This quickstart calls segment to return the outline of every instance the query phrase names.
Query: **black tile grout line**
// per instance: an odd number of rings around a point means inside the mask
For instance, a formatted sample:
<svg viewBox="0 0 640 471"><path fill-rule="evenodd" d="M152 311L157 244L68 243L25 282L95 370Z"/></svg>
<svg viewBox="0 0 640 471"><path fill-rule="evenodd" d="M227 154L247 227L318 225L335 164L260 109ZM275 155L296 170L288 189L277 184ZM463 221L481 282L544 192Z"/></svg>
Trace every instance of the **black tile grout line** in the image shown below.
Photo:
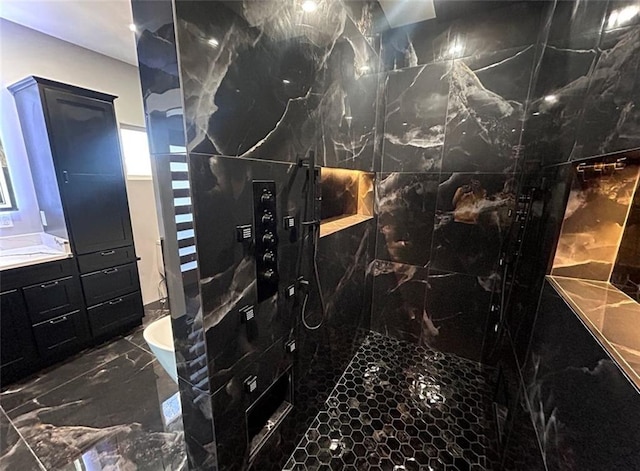
<svg viewBox="0 0 640 471"><path fill-rule="evenodd" d="M0 406L0 412L4 415L10 426L15 431L19 438L18 443L21 441L25 445L40 467L42 471L48 471L44 465L39 458L33 449L24 438L19 429L15 426L13 422L4 409Z"/></svg>
<svg viewBox="0 0 640 471"><path fill-rule="evenodd" d="M404 461L405 466L410 463L412 469L417 469L418 464L417 460L437 461L440 465L444 464L443 459L452 460L450 464L454 463L463 467L478 466L485 470L487 465L492 466L496 463L497 448L490 424L490 417L485 417L485 408L488 397L487 392L491 387L491 383L481 374L483 363L469 360L453 354L443 354L435 350L410 343L388 338L377 333L371 332L339 380L336 387L322 409L315 418L285 465L285 469L289 469L292 465L296 469L307 469L306 461L316 461L310 465L313 469L322 462L326 465L332 464L336 460L346 455L350 455L350 464L353 468L354 461L360 461L366 459L371 460L371 454L375 449L383 453L376 454L380 465L391 465L391 460L398 461ZM355 384L359 384L361 380L365 382L359 388L366 387L366 373L362 368L363 361L367 361L368 356L381 356L392 363L403 362L398 355L402 355L403 348L411 350L409 363L414 364L419 369L424 368L429 369L425 363L429 358L424 355L429 353L436 355L431 359L441 360L456 368L470 367L468 375L464 375L465 381L458 387L472 386L474 390L472 399L475 403L476 413L470 412L476 420L470 419L466 415L458 418L464 421L457 425L458 434L452 430L452 425L449 420L447 425L437 424L436 422L445 420L444 415L449 416L453 415L457 417L453 411L441 411L437 414L428 414L430 419L423 419L421 413L416 420L423 420L424 427L438 427L442 433L435 436L442 444L431 443L431 456L421 447L415 449L415 443L409 444L413 439L423 442L425 438L411 437L404 430L404 425L398 428L397 424L388 423L377 432L382 434L381 440L384 440L384 435L390 432L384 428L386 427L405 436L400 440L404 442L400 448L392 450L385 444L375 443L379 440L372 435L369 439L368 445L377 445L372 448L368 446L368 453L363 449L361 444L354 446L354 441L351 432L360 434L360 440L367 440L357 428L351 429L355 417L350 413L354 407L361 410L355 415L368 415L369 404L362 410L362 403L357 406L343 402L347 399L351 400L356 397L348 397L347 389L353 388ZM464 405L474 407L474 404L458 403L462 401L454 396L463 397L464 391L453 389L453 385L449 383L453 376L444 372L442 384L450 388L449 393L454 401L450 406L458 410L465 409ZM339 455L334 454L334 448L327 448L327 441L331 438L337 438L337 434L342 438L347 438L347 443L351 441L351 446L347 445ZM385 412L378 409L376 419L380 423L374 426L375 430L383 425L379 419L395 421L400 418L395 416L393 410L399 410L399 405L388 410L388 418L384 418ZM351 426L343 420L349 417L338 417L330 410L337 407L343 416L349 411ZM402 450L403 447L413 448L415 453L408 452L410 456L402 455L407 450ZM391 436L387 437L394 440L397 444L390 447L400 446L396 438L395 433L391 432ZM401 390L396 392L395 397L401 396L407 392ZM353 367L354 359L360 364L358 368ZM477 388L473 387L478 379L482 380ZM337 421L340 428L338 429L336 424L331 425L330 421ZM376 433L373 428L367 433ZM394 373L383 372L384 376ZM418 433L416 426L421 427L417 425L412 428ZM438 369L445 368L441 364ZM371 429L371 425L363 425ZM357 447L361 447L359 451L355 451ZM425 428L420 431L427 433ZM345 460L341 465L348 464ZM323 440L324 445L317 440ZM300 446L306 442L306 447ZM470 434L464 433L463 428ZM361 379L354 379L361 375ZM430 444L424 442L422 446ZM466 446L462 440L467 441ZM309 450L310 445L314 451ZM403 423L408 424L403 418ZM388 367L394 367L390 363ZM428 434L434 434L430 430ZM469 434L473 436L473 438L469 438ZM409 379L404 377L399 379ZM377 391L378 396L381 391ZM466 422L467 426L462 425ZM360 457L356 458L357 453ZM427 424L431 420L431 424ZM477 451L479 447L481 451Z"/></svg>
<svg viewBox="0 0 640 471"><path fill-rule="evenodd" d="M130 352L136 349L133 348L130 349L108 360L103 361L78 374L73 376L67 380L56 386L43 392L37 396L28 398L11 409L7 410L2 407L2 395L11 391L11 386L0 394L0 407L5 411L7 415L18 408L29 402L39 398L43 395L56 390L85 375L96 370ZM23 388L28 386L31 382L40 377L52 374L54 372L54 368L71 363L85 354L89 353L84 350L75 355L79 357L66 362L64 361L51 365L52 369L43 374L43 371L35 372L33 378L26 382L20 384ZM156 359L154 355L146 350L121 336L115 338L96 347L90 347L91 353L99 350L105 348L120 340L125 340L131 346L138 347L146 353L151 354Z"/></svg>
<svg viewBox="0 0 640 471"><path fill-rule="evenodd" d="M351 359L346 367L342 371L342 373L336 382L336 384L327 397L327 398L322 404L321 408L311 421L309 426L295 447L294 450L306 439L306 433L315 420L318 418L319 414L323 412L329 400L335 393L345 372L349 370L353 363L356 359L358 354L362 350L364 346L364 342L368 340L371 334L371 332L364 337L363 342L358 348Z"/></svg>
<svg viewBox="0 0 640 471"><path fill-rule="evenodd" d="M133 346L138 348L147 353L152 355L155 361L157 359L155 355L150 349L151 348L146 348L133 342L133 341L125 337L123 339ZM144 345L147 346L146 341L146 339ZM129 336L130 335L126 336L129 337Z"/></svg>

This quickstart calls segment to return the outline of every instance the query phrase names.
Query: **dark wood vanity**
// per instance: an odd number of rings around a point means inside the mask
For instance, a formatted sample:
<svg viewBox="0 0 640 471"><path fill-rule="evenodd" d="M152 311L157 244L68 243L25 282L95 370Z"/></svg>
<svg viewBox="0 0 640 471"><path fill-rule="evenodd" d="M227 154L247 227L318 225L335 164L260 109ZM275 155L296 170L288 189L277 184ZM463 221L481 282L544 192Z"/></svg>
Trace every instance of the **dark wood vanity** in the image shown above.
<svg viewBox="0 0 640 471"><path fill-rule="evenodd" d="M1 272L1 341L0 372L3 385L141 323L143 308L124 175L113 96L36 77L29 77L9 87L15 98L45 233L68 241L71 253L54 260L7 268Z"/></svg>

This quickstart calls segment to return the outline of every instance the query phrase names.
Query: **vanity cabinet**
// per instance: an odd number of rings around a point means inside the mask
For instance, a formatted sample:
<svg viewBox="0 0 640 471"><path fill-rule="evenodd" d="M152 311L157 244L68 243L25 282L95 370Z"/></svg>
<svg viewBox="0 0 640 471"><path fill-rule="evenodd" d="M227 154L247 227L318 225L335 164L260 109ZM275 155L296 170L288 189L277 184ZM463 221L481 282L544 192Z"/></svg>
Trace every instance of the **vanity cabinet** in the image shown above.
<svg viewBox="0 0 640 471"><path fill-rule="evenodd" d="M15 99L31 165L51 169L50 175L43 175L40 182L34 179L38 201L43 207L54 192L61 199L66 227L68 231L72 250L75 255L88 254L120 247L133 246L133 240L114 104L114 96L72 86L37 77L29 77L9 87ZM45 219L50 219L45 209ZM50 188L54 181L56 188Z"/></svg>
<svg viewBox="0 0 640 471"><path fill-rule="evenodd" d="M70 258L2 271L2 309L0 313L0 331L2 335L1 379L3 384L60 359L90 344L91 338L75 261Z"/></svg>
<svg viewBox="0 0 640 471"><path fill-rule="evenodd" d="M0 293L0 380L3 384L17 377L23 372L34 370L38 363L38 358L35 341L32 332L22 294L19 289L10 289Z"/></svg>
<svg viewBox="0 0 640 471"><path fill-rule="evenodd" d="M9 87L15 99L45 233L69 240L73 258L2 271L3 310L2 314L3 354L7 360L17 364L19 346L28 339L32 348L24 350L31 355L30 365L41 366L91 344L104 340L140 323L144 312L126 190L126 183L114 106L114 96L37 77L29 77ZM4 335L10 322L24 339L14 342L10 339L18 333ZM9 372L2 358L2 373ZM5 323L5 290L8 305ZM23 373L33 370L25 367Z"/></svg>

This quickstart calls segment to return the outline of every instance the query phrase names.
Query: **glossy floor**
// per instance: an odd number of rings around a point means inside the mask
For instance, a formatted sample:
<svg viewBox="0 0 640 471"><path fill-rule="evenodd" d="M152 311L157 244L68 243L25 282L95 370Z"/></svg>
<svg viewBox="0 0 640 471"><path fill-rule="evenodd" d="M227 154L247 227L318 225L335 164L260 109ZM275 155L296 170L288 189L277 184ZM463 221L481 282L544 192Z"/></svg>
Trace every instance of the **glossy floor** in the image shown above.
<svg viewBox="0 0 640 471"><path fill-rule="evenodd" d="M367 338L344 373L322 410L315 419L286 465L285 470L452 470L498 470L497 438L492 420L491 405L492 389L489 379L492 373L479 364L451 354L440 353L409 343L390 339L372 332Z"/></svg>
<svg viewBox="0 0 640 471"><path fill-rule="evenodd" d="M139 328L126 337L121 337L99 347L83 352L24 381L8 386L0 395L0 470L96 470L115 469L138 470L185 470L186 459L177 385L170 378L148 350ZM167 312L162 310L147 310L145 324Z"/></svg>

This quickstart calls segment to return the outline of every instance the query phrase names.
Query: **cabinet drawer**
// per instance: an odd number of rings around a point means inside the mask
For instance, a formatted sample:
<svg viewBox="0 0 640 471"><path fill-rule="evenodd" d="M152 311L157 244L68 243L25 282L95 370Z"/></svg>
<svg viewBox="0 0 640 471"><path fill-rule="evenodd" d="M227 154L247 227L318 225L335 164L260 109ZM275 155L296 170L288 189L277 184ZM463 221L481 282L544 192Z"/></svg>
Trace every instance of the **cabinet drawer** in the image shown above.
<svg viewBox="0 0 640 471"><path fill-rule="evenodd" d="M93 336L96 337L109 332L120 326L142 318L144 309L140 292L136 292L92 307L88 309L88 314L89 322Z"/></svg>
<svg viewBox="0 0 640 471"><path fill-rule="evenodd" d="M33 326L33 332L39 352L42 357L48 357L53 356L61 352L78 347L88 339L88 333L87 324L82 311L78 310L37 324Z"/></svg>
<svg viewBox="0 0 640 471"><path fill-rule="evenodd" d="M138 273L136 263L114 267L81 276L82 284L86 302L88 306L94 305L112 298L120 296L139 290L139 284Z"/></svg>
<svg viewBox="0 0 640 471"><path fill-rule="evenodd" d="M88 273L119 265L122 265L136 260L134 247L132 246L116 248L79 256L78 259L79 268L81 273Z"/></svg>
<svg viewBox="0 0 640 471"><path fill-rule="evenodd" d="M30 286L23 289L24 296L31 321L34 324L53 318L80 308L81 300L81 296L77 279L72 277L65 278Z"/></svg>
<svg viewBox="0 0 640 471"><path fill-rule="evenodd" d="M72 258L66 259L23 267L2 271L2 290L8 290L13 289L66 277L73 275L75 272L74 262Z"/></svg>

